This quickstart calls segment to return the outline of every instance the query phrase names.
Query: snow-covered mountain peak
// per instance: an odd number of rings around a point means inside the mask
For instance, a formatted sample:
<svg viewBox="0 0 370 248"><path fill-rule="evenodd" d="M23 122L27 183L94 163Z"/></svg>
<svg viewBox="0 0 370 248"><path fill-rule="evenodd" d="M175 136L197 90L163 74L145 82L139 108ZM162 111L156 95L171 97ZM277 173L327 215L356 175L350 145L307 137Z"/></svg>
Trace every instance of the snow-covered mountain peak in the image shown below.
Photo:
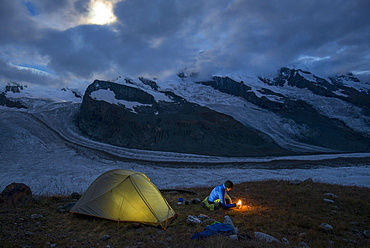
<svg viewBox="0 0 370 248"><path fill-rule="evenodd" d="M101 81L112 85L102 91L97 88L90 94L93 99L98 101L103 100L108 103L126 107L136 114L141 113L137 109L146 110L156 115L160 112L159 102L175 103L182 99L186 102L208 108L231 117L247 127L262 133L285 149L298 152L367 151L370 137L370 96L368 86L350 74L327 78L320 77L304 70L292 68L281 68L275 77L255 77L232 74L226 76L218 75L200 78L196 73L184 73L165 80L143 78L119 78L115 82ZM80 93L86 90L53 89L31 86L33 87L11 87L6 90L5 96L10 99L19 99L26 105L30 105L29 99L49 99L33 107L48 104L52 102L64 102L81 103ZM130 94L119 95L112 87L114 83L133 89Z"/></svg>
<svg viewBox="0 0 370 248"><path fill-rule="evenodd" d="M60 88L52 88L44 86L36 85L24 85L13 83L15 84L8 84L3 87L3 92L7 98L12 99L37 99L50 100L56 102L64 102L68 101L73 102L82 102L83 90L75 88L70 88L66 87Z"/></svg>

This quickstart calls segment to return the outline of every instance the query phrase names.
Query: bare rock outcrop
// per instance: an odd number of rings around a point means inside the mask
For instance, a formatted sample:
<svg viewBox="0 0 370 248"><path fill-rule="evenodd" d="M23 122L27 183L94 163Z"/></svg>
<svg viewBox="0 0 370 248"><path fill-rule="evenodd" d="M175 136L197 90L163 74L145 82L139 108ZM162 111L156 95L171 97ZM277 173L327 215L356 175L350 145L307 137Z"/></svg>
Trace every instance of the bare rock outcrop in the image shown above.
<svg viewBox="0 0 370 248"><path fill-rule="evenodd" d="M78 124L81 130L91 138L103 142L123 147L149 150L166 151L186 153L223 156L254 156L277 155L287 155L293 153L280 147L266 135L254 129L245 126L229 116L188 101L172 92L146 91L131 85L95 80L86 90L80 110ZM104 100L102 94L112 96L111 100Z"/></svg>
<svg viewBox="0 0 370 248"><path fill-rule="evenodd" d="M2 192L0 196L0 205L5 206L21 206L31 201L32 199L32 192L30 188L26 185L22 183L12 183L6 187Z"/></svg>

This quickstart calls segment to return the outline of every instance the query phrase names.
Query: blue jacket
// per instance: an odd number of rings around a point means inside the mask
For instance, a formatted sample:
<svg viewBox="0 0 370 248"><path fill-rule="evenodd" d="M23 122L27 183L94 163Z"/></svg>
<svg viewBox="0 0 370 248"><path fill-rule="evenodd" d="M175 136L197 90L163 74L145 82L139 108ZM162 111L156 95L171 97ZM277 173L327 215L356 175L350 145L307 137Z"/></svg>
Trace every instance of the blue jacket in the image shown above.
<svg viewBox="0 0 370 248"><path fill-rule="evenodd" d="M222 184L220 185L215 187L211 192L208 199L209 202L213 202L218 199L220 199L220 202L223 207L228 208L234 207L237 205L233 204L226 204L225 197L227 193L226 188L224 184Z"/></svg>

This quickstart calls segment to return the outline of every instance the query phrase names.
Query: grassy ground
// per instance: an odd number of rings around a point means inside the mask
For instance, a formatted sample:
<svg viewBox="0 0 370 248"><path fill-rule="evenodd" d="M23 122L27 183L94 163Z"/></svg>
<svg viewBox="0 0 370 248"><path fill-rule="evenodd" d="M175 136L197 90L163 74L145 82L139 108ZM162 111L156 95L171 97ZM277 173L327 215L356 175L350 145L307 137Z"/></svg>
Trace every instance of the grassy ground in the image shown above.
<svg viewBox="0 0 370 248"><path fill-rule="evenodd" d="M56 212L58 207L70 201L70 197L60 196L42 197L33 203L21 208L0 208L0 247L162 247L212 247L216 248L223 247L370 247L370 240L363 232L370 229L370 188L350 187L310 182L304 182L298 185L291 184L287 181L264 181L262 182L249 182L235 185L230 194L234 200L242 199L244 205L242 209L207 211L199 204L177 205L177 200L180 196L186 200L197 198L202 199L210 192L211 188L191 188L197 195L172 192L163 192L164 196L177 213L179 217L165 230L151 226L135 223L121 223L92 217ZM226 236L218 235L201 240L190 240L191 235L204 229L205 224L190 225L186 223L187 215L199 215L204 214L217 221L223 222L225 214L230 216L234 224L239 229L239 240L232 240ZM280 240L285 237L290 244L268 244L253 237L255 232L262 232L270 235ZM326 223L333 226L333 231L329 232L324 231L319 228L320 223ZM32 219L31 214L43 214L42 218ZM333 199L334 203L323 202L324 198ZM323 195L326 193L336 194L337 198Z"/></svg>

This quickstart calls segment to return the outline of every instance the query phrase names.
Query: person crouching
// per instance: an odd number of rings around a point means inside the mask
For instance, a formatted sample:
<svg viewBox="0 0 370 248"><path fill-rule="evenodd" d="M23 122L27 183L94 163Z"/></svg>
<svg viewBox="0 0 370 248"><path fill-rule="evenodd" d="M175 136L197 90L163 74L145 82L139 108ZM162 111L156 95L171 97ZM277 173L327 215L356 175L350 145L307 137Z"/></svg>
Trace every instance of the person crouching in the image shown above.
<svg viewBox="0 0 370 248"><path fill-rule="evenodd" d="M217 186L211 191L210 195L205 198L202 202L201 205L209 210L214 210L219 208L222 207L226 209L236 207L236 204L231 202L233 201L231 199L227 192L233 189L233 183L229 180L228 179L225 183Z"/></svg>

